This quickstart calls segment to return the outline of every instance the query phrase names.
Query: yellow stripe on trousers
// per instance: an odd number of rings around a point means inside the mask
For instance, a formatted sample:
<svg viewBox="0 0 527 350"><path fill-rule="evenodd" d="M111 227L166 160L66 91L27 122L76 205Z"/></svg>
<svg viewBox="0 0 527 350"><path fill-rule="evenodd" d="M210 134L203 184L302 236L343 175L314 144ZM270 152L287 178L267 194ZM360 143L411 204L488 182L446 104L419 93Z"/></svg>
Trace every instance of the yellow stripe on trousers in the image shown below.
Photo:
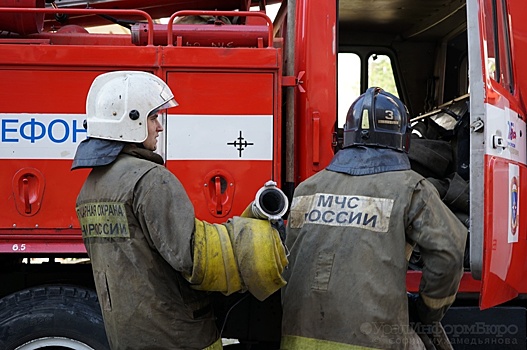
<svg viewBox="0 0 527 350"><path fill-rule="evenodd" d="M209 346L203 349L204 350L221 350L223 349L222 344L222 340L220 337L216 342Z"/></svg>
<svg viewBox="0 0 527 350"><path fill-rule="evenodd" d="M373 348L341 343L318 339L295 336L282 336L281 341L281 350L376 350L376 348Z"/></svg>

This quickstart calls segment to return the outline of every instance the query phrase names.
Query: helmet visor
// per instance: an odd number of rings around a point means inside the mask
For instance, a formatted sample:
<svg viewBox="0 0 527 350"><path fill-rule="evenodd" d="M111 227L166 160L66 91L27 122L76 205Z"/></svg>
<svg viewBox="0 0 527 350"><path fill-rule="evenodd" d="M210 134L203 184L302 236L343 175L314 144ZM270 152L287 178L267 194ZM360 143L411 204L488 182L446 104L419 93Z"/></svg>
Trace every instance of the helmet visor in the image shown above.
<svg viewBox="0 0 527 350"><path fill-rule="evenodd" d="M162 110L178 106L178 104L175 100L174 98L173 98L169 100L165 102L164 102L159 106L151 110L148 114L148 116L150 116L156 114L161 110Z"/></svg>

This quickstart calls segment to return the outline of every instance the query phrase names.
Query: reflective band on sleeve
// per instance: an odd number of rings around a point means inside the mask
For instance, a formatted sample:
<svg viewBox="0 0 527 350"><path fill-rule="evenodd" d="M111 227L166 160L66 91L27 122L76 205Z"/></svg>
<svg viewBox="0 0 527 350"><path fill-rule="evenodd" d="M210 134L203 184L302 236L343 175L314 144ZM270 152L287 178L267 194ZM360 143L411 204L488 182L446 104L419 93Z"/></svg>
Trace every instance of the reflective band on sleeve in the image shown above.
<svg viewBox="0 0 527 350"><path fill-rule="evenodd" d="M324 340L295 336L285 335L287 336L282 336L280 349L283 350L375 350L376 348L365 347L361 346L342 343L335 342Z"/></svg>
<svg viewBox="0 0 527 350"><path fill-rule="evenodd" d="M454 302L456 295L449 296L444 298L432 298L425 295L421 293L421 297L426 306L427 306L432 309L439 309L445 306L451 305Z"/></svg>

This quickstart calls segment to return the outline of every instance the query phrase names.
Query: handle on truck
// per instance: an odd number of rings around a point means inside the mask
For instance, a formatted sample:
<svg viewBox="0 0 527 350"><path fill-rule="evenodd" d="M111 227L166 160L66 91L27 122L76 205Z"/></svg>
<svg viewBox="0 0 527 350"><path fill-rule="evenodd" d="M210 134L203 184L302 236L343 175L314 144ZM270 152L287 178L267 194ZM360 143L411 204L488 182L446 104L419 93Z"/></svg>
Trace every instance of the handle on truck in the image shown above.
<svg viewBox="0 0 527 350"><path fill-rule="evenodd" d="M167 42L169 46L173 45L173 26L175 18L179 17L195 15L200 16L204 15L213 16L225 16L258 17L263 18L267 22L268 30L267 46L272 48L273 44L273 24L271 20L268 16L261 12L253 11L198 11L182 10L184 11L179 11L173 14L170 18L167 25Z"/></svg>

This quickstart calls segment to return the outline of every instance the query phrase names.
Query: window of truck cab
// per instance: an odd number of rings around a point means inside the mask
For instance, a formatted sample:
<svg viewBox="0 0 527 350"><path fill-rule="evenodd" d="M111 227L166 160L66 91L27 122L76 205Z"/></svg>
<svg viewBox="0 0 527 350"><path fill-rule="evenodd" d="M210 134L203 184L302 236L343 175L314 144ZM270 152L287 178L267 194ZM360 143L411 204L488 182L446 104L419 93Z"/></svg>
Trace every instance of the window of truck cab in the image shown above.
<svg viewBox="0 0 527 350"><path fill-rule="evenodd" d="M337 62L337 77L338 87L337 104L338 128L343 128L348 110L355 99L359 97L368 87L377 86L398 97L400 95L397 87L394 72L394 67L392 58L388 54L371 52L365 54L353 52L339 52Z"/></svg>
<svg viewBox="0 0 527 350"><path fill-rule="evenodd" d="M484 20L486 39L486 69L488 76L491 80L492 86L500 90L504 90L510 93L514 93L514 84L512 70L511 47L509 27L510 27L506 0L485 0L483 5L484 7Z"/></svg>

